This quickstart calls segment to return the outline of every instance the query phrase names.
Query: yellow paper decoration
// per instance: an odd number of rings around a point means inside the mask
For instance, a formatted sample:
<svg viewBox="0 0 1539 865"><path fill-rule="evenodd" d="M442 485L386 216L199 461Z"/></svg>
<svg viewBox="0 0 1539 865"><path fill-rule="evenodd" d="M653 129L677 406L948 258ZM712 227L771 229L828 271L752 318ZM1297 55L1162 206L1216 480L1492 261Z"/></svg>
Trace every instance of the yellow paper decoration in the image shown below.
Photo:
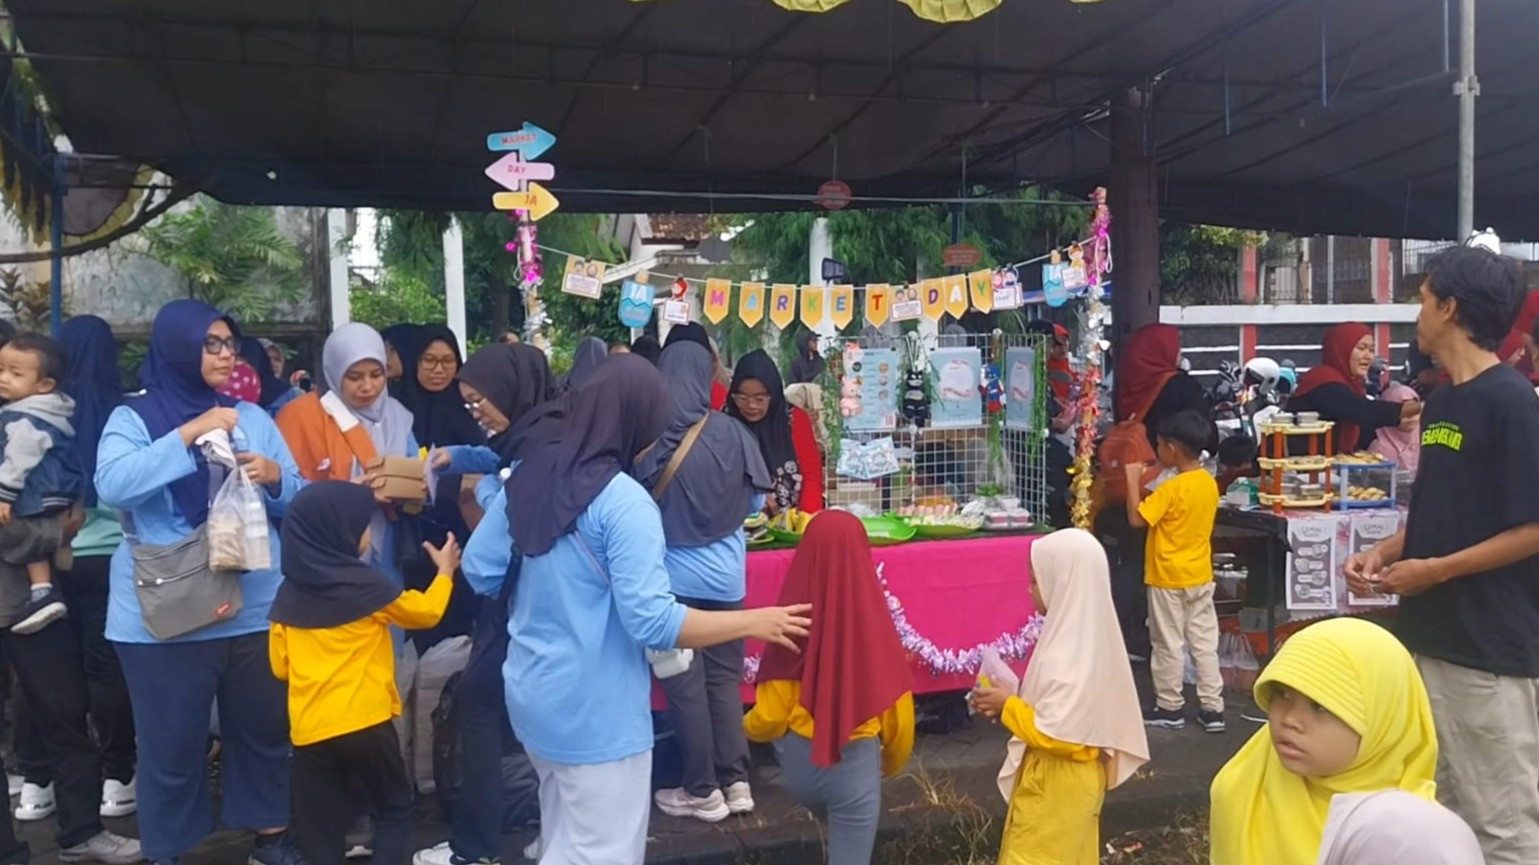
<svg viewBox="0 0 1539 865"><path fill-rule="evenodd" d="M898 0L910 8L916 16L924 20L942 24L962 22L974 20L1001 6L1002 0Z"/></svg>
<svg viewBox="0 0 1539 865"><path fill-rule="evenodd" d="M763 320L765 307L765 286L761 283L743 283L740 290L738 305L738 314L743 323L749 327L755 327Z"/></svg>
<svg viewBox="0 0 1539 865"><path fill-rule="evenodd" d="M854 294L854 287L850 285L835 285L830 289L829 300L829 313L830 319L836 328L841 329L847 326L853 321L856 301Z"/></svg>
<svg viewBox="0 0 1539 865"><path fill-rule="evenodd" d="M703 313L705 318L713 324L719 324L728 314L730 307L731 281L723 279L706 279Z"/></svg>
<svg viewBox="0 0 1539 865"><path fill-rule="evenodd" d="M825 305L826 289L820 286L804 286L801 290L801 320L809 328L816 329L823 321L825 313Z"/></svg>
<svg viewBox="0 0 1539 865"><path fill-rule="evenodd" d="M945 308L952 317L960 319L969 309L967 278L960 274L944 277Z"/></svg>
<svg viewBox="0 0 1539 865"><path fill-rule="evenodd" d="M775 4L790 11L813 13L823 13L842 5L849 0L773 0Z"/></svg>
<svg viewBox="0 0 1539 865"><path fill-rule="evenodd" d="M888 321L890 314L890 307L892 296L890 286L885 284L866 285L865 294L865 321L875 327L880 327Z"/></svg>
<svg viewBox="0 0 1539 865"><path fill-rule="evenodd" d="M992 311L993 293L993 272L989 270L980 270L969 274L968 278L971 295L972 306L982 312L987 313Z"/></svg>
<svg viewBox="0 0 1539 865"><path fill-rule="evenodd" d="M934 321L938 321L945 312L945 295L943 281L939 279L928 279L919 282L919 290L924 316Z"/></svg>
<svg viewBox="0 0 1539 865"><path fill-rule="evenodd" d="M772 289L769 316L772 323L781 329L785 329L795 320L796 314L797 286L790 284L775 284Z"/></svg>

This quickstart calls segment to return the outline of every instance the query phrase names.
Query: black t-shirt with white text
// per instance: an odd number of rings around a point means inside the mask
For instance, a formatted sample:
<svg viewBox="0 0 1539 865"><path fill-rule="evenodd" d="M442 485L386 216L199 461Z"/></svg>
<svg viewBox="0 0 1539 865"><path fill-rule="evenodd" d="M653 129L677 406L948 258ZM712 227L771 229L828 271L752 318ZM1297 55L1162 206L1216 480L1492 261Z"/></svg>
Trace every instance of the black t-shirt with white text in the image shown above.
<svg viewBox="0 0 1539 865"><path fill-rule="evenodd" d="M1476 545L1516 526L1539 522L1539 400L1531 383L1512 367L1500 363L1461 385L1443 384L1428 397L1421 416L1421 453L1407 524L1403 559L1444 557ZM1463 576L1401 601L1396 630L1411 651L1458 665L1504 676L1539 678L1539 559L1538 555L1488 572Z"/></svg>

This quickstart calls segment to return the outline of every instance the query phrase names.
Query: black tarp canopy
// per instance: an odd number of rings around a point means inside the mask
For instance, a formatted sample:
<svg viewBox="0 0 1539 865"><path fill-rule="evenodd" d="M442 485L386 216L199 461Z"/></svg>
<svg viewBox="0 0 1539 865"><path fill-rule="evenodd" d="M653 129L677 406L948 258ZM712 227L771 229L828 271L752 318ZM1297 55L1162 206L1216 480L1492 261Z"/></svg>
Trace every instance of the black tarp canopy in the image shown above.
<svg viewBox="0 0 1539 865"><path fill-rule="evenodd" d="M1455 231L1458 0L1013 0L973 22L941 25L921 21L896 0L852 0L824 14L798 14L760 0L4 0L61 123L79 152L138 158L231 202L462 209L490 207L486 135L532 121L558 134L552 187L567 211L732 211L797 208L831 175L848 182L858 197L947 197L968 189L1043 182L1078 193L1105 179L1110 160L1108 105L1132 86L1148 90L1143 133L1156 152L1160 214L1178 219L1306 232L1446 237ZM1539 4L1531 0L1480 0L1476 221L1512 237L1539 237L1539 77L1531 68L1539 35ZM732 197L732 193L783 194L792 198Z"/></svg>

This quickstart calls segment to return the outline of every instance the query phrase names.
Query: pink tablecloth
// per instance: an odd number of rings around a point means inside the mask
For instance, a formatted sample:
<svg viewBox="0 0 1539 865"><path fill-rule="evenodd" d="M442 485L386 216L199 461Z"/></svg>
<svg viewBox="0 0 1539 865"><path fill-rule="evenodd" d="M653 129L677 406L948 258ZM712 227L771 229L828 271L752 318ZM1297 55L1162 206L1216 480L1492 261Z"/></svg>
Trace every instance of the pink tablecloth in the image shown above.
<svg viewBox="0 0 1539 865"><path fill-rule="evenodd" d="M921 542L873 549L873 557L884 583L899 632L909 650L916 694L970 688L975 680L980 649L994 645L1020 669L1024 664L1024 650L1035 638L1034 608L1029 595L1029 548L1037 536L994 536L951 541ZM775 605L795 550L752 551L747 558L747 607ZM764 646L751 641L746 650L744 702L753 699L752 684ZM658 688L654 689L654 704L661 706Z"/></svg>

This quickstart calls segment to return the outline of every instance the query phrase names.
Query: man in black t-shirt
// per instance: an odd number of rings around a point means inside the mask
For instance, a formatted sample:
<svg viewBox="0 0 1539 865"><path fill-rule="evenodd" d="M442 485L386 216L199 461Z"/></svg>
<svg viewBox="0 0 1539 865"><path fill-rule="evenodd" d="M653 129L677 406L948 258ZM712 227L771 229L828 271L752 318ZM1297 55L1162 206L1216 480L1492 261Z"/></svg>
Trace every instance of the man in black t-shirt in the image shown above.
<svg viewBox="0 0 1539 865"><path fill-rule="evenodd" d="M1354 555L1346 565L1347 579L1357 594L1392 593L1402 596L1396 631L1416 657L1431 699L1440 747L1438 774L1439 798L1475 829L1489 865L1539 864L1539 398L1525 378L1493 353L1513 323L1526 291L1519 263L1479 248L1457 247L1434 258L1422 288L1417 334L1419 347L1436 358L1452 379L1428 396L1423 410L1420 464L1405 529L1371 551Z"/></svg>

